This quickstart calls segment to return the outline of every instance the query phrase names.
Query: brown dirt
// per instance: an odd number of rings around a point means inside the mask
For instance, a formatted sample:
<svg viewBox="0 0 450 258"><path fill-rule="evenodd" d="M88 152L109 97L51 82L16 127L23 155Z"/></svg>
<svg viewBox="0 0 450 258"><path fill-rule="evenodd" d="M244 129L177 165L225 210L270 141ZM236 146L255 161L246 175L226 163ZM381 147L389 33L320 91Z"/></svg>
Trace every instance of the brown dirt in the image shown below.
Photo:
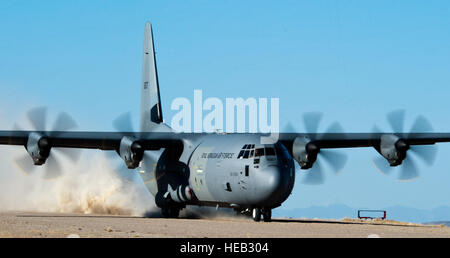
<svg viewBox="0 0 450 258"><path fill-rule="evenodd" d="M365 238L369 236L410 238L408 237L450 237L450 227L403 223L391 221L362 221L350 219L339 220L277 219L270 223L254 222L250 219L236 218L226 216L210 218L171 219L102 215L18 212L2 212L0 216L0 237L66 237L70 236L91 237L159 237L164 238L169 237L217 237L222 238L235 237L239 238L280 237L298 238L305 237L352 237Z"/></svg>

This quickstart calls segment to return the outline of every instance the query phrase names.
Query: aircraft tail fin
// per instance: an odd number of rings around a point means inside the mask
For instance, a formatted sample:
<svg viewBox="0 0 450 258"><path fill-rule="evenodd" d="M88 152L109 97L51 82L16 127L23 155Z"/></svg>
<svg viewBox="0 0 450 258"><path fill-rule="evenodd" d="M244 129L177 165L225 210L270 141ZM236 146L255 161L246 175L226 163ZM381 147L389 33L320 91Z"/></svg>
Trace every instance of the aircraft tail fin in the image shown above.
<svg viewBox="0 0 450 258"><path fill-rule="evenodd" d="M160 96L156 63L153 36L151 24L148 21L145 26L142 69L141 96L140 130L143 132L149 131L153 131L158 125L163 123L163 119Z"/></svg>

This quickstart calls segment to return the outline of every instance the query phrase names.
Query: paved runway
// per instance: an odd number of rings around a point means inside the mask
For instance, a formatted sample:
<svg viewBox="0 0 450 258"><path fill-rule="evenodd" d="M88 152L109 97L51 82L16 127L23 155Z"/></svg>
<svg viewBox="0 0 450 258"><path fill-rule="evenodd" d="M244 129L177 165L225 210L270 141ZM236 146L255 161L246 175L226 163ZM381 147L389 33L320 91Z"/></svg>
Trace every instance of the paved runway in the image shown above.
<svg viewBox="0 0 450 258"><path fill-rule="evenodd" d="M236 237L240 238L279 237L299 238L306 237L358 237L362 238L373 237L450 237L450 227L438 226L386 224L380 225L349 221L325 220L290 219L275 219L271 223L255 222L248 218L221 217L209 218L188 218L172 219L101 215L65 214L55 213L8 212L2 212L0 216L0 237L128 237L160 237L164 238L171 237L217 237L221 238Z"/></svg>

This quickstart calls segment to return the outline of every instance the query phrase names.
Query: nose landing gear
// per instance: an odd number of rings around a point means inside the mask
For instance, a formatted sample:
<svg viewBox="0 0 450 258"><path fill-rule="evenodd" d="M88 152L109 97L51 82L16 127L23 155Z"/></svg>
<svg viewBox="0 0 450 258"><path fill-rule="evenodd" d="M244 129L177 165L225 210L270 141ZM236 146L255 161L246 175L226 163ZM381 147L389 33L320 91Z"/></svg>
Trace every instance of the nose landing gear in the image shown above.
<svg viewBox="0 0 450 258"><path fill-rule="evenodd" d="M270 208L264 208L262 212L264 222L270 222L271 220L272 212Z"/></svg>
<svg viewBox="0 0 450 258"><path fill-rule="evenodd" d="M259 222L261 219L261 209L257 208L253 208L252 213L252 217L255 222Z"/></svg>
<svg viewBox="0 0 450 258"><path fill-rule="evenodd" d="M272 213L270 208L262 208L264 209L257 208L253 208L252 211L252 217L255 222L259 222L261 220L261 216L263 217L263 221L266 222L270 222L271 220Z"/></svg>

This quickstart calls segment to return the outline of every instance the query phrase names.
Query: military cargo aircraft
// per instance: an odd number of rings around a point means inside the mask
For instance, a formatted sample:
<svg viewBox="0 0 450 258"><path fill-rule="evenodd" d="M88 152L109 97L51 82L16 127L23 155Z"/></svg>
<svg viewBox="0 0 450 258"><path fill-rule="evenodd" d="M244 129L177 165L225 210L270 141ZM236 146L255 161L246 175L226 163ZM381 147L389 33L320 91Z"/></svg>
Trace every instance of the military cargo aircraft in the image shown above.
<svg viewBox="0 0 450 258"><path fill-rule="evenodd" d="M149 191L154 195L156 204L161 210L163 217L178 218L180 210L189 205L227 207L252 216L254 221L271 221L271 211L282 204L292 192L295 180L295 161L303 169L308 170L309 179L311 183L321 182L322 170L317 161L321 157L336 171L341 170L346 160L345 154L336 153L334 149L368 147L373 148L380 154L375 163L380 170L387 170L391 167L403 164L400 179L406 180L418 176L418 171L414 161L409 154L413 152L427 163L432 164L436 151L434 143L450 141L450 133L431 133L431 124L423 117L418 117L409 133L403 133L403 112L397 111L389 114L388 119L395 132L384 133L378 130L370 133L344 133L336 123L325 133L316 133L321 116L310 113L304 117L307 133L280 133L274 143L267 144L261 142L261 138L268 135L257 133L184 133L175 132L164 122L160 98L152 29L149 22L145 26L141 96L140 130L136 132L129 126L120 126L129 123L129 117L125 115L118 118L115 123L121 130L117 132L91 132L71 131L74 127L73 119L64 112L59 116L52 130L45 130L45 109L40 108L29 111L28 116L36 130L20 130L0 131L0 144L24 146L28 154L25 158L17 161L19 166L26 170L34 166L47 166L50 172L47 177L55 177L60 167L53 158L52 151L62 151L70 156L73 149L98 149L117 153L122 158L128 169L138 169L139 174Z"/></svg>

